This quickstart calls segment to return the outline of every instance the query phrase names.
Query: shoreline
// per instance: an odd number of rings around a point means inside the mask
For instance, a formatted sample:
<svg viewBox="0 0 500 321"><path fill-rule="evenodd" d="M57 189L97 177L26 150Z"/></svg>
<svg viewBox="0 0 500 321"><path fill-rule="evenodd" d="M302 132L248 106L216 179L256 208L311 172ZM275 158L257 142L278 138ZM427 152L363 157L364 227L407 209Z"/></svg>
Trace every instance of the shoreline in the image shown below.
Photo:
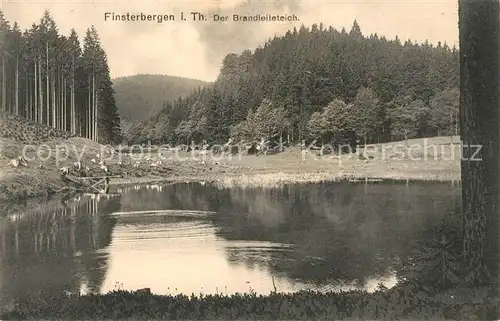
<svg viewBox="0 0 500 321"><path fill-rule="evenodd" d="M235 177L230 175L220 178L201 178L193 176L173 177L142 177L130 179L115 179L115 181L110 181L109 186L115 186L138 185L158 183L210 183L222 187L266 187L297 184L306 184L344 182L362 183L366 182L370 183L391 181L396 182L440 182L447 183L447 182L460 184L461 178L446 178L435 176L430 176L424 177L417 175L409 175L405 177L391 175L365 176L353 174L345 174L341 176L314 173L296 174L280 172L275 173L244 175Z"/></svg>
<svg viewBox="0 0 500 321"><path fill-rule="evenodd" d="M83 295L73 294L66 295L62 293L58 296L47 300L35 295L5 304L0 314L0 318L13 320L20 319L53 319L57 320L78 319L111 320L117 318L127 320L297 320L311 319L318 320L373 320L386 319L409 320L421 319L432 320L460 320L467 316L475 320L486 320L488 316L497 316L500 303L498 299L491 296L492 288L484 287L472 289L461 286L442 290L434 289L429 291L428 287L419 285L414 282L408 282L386 290L381 289L371 293L362 291L321 293L312 291L303 291L292 293L272 292L266 296L246 293L228 295L220 294L208 294L200 296L186 294L174 295L161 295L152 293L149 288L132 291L115 290L104 294Z"/></svg>
<svg viewBox="0 0 500 321"><path fill-rule="evenodd" d="M461 181L459 175L436 175L415 173L384 173L377 175L367 175L352 173L341 173L333 174L325 172L320 173L304 172L304 173L277 171L268 171L261 173L224 174L214 173L208 175L200 173L194 173L190 175L179 175L157 176L148 175L139 177L111 179L109 185L115 187L131 185L143 185L159 183L201 183L205 182L219 188L231 188L235 187L242 188L278 188L284 185L299 184L332 183L339 182L364 183L385 182L389 181L402 183L415 182L435 182L455 184L459 185ZM3 198L0 202L0 208L5 213L9 212L9 207L17 207L28 202L44 202L56 198L61 198L73 191L65 189L54 191L52 186L59 185L57 181L46 181L46 185L34 190L32 184L17 184L15 191L7 198ZM2 180L0 187L7 182Z"/></svg>
<svg viewBox="0 0 500 321"><path fill-rule="evenodd" d="M287 184L350 181L360 182L378 180L444 182L459 183L461 179L460 160L449 156L455 152L449 145L443 145L449 138L437 137L425 140L416 140L415 144L422 144L422 150L415 149L405 158L398 158L396 154L382 157L380 152L372 148L372 152L364 155L370 155L373 159L360 160L357 154L335 155L320 156L311 151L305 153L298 148L292 147L278 154L264 156L244 155L225 157L212 157L181 152L176 160L173 154L161 155L137 155L119 154L111 158L106 164L113 175L124 176L110 181L110 186L164 182L210 182L219 187L276 187ZM67 165L71 170L75 162L82 162L82 169L86 166L91 168L89 176L104 176L96 160L98 154L103 152L103 145L80 138L71 138L60 141L53 141L45 145L52 149L53 154L43 162L35 160L24 167L13 168L7 162L21 154L22 147L13 141L3 140L4 158L0 157L0 208L7 203L18 203L33 199L49 198L71 192L71 188L61 179L60 168ZM442 152L430 158L421 158L427 143L444 146ZM63 155L62 162L56 158L62 156L57 154L59 146L72 146L76 150L86 150L79 155ZM390 146L398 143L394 142L385 144ZM383 150L387 146L383 145L379 150Z"/></svg>

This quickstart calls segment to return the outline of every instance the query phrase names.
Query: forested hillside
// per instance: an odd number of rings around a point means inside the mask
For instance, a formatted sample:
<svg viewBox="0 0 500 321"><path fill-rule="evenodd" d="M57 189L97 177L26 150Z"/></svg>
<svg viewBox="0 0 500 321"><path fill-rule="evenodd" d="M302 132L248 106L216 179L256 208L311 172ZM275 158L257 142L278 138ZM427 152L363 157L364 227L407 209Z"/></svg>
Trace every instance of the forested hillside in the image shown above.
<svg viewBox="0 0 500 321"><path fill-rule="evenodd" d="M459 68L458 50L441 43L434 46L428 43L418 44L410 40L402 42L398 37L391 40L375 35L363 36L359 24L355 21L350 31L334 29L315 24L310 27L303 26L268 41L254 52L247 50L240 54L231 53L226 56L216 82L174 102L165 102L161 112L138 126L129 140L134 142L177 143L205 139L209 142L221 142L231 137L248 141L281 134L293 142L316 139L327 143L346 130L354 130L368 142L386 141L398 138L454 134L458 132Z"/></svg>
<svg viewBox="0 0 500 321"><path fill-rule="evenodd" d="M121 141L120 119L117 110L106 55L101 45L96 29L92 26L88 28L83 40L83 48L74 29L68 36L60 35L56 24L47 10L39 22L33 24L29 30L21 31L17 23L8 23L0 10L0 49L0 92L0 110L4 113L25 118L34 123L38 123L104 143L116 143Z"/></svg>
<svg viewBox="0 0 500 321"><path fill-rule="evenodd" d="M199 80L163 75L150 75L144 74L113 79L113 87L115 91L116 103L121 120L133 123L138 123L147 119L158 113L162 109L164 101L172 101L180 97L190 94L194 89L205 86L207 83Z"/></svg>

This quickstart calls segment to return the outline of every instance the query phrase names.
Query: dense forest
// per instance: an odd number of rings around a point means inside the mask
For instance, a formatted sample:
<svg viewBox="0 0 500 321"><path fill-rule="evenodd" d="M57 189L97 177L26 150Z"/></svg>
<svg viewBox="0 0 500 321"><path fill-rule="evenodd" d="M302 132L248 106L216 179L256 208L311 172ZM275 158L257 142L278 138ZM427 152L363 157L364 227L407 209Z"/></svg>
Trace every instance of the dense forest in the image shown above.
<svg viewBox="0 0 500 321"><path fill-rule="evenodd" d="M5 113L25 118L33 122L42 124L103 143L117 143L121 141L120 119L117 110L106 54L101 46L98 34L94 26L87 29L82 47L76 31L72 29L69 36L60 35L56 24L47 10L38 24L34 23L29 30L21 31L17 23L10 24L0 11L0 91L0 110Z"/></svg>
<svg viewBox="0 0 500 321"><path fill-rule="evenodd" d="M115 91L116 105L123 124L136 124L153 116L159 112L162 108L164 101L172 101L180 97L188 95L197 88L204 87L207 83L203 81L179 77L165 75L151 74L142 74L138 75L115 78L113 80L113 87Z"/></svg>
<svg viewBox="0 0 500 321"><path fill-rule="evenodd" d="M172 101L166 101L161 112L138 125L125 139L134 143L183 143L205 140L210 143L226 141L230 137L238 140L251 141L280 136L290 142L319 140L324 143L331 142L342 133L355 131L360 139L367 142L381 142L401 138L458 134L459 72L459 51L442 43L435 45L428 43L419 44L409 40L402 42L397 36L392 41L374 34L367 37L362 34L359 24L355 20L350 31L325 28L322 24L295 28L282 36L276 36L254 51L247 50L239 54L230 53L225 57L217 81L203 88L193 91L191 95Z"/></svg>

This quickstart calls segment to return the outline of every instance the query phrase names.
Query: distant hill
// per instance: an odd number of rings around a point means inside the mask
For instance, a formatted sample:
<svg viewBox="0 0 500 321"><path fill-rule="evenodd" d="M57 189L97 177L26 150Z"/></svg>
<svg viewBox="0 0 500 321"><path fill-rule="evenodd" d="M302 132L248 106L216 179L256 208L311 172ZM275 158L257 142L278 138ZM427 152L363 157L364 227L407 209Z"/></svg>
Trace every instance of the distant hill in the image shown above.
<svg viewBox="0 0 500 321"><path fill-rule="evenodd" d="M163 101L171 101L183 96L190 95L195 88L206 86L207 82L187 78L162 75L145 75L140 75L121 77L113 79L117 107L121 118L128 121L136 124L158 113L163 108Z"/></svg>

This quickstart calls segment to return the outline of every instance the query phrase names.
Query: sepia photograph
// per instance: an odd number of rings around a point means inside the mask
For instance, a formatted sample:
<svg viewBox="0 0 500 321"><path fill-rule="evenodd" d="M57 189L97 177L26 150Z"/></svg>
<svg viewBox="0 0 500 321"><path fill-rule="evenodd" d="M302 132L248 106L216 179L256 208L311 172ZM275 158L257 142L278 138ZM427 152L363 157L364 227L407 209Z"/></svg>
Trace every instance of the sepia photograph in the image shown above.
<svg viewBox="0 0 500 321"><path fill-rule="evenodd" d="M461 320L500 321L500 224L500 0L27 0L0 0L0 320Z"/></svg>

